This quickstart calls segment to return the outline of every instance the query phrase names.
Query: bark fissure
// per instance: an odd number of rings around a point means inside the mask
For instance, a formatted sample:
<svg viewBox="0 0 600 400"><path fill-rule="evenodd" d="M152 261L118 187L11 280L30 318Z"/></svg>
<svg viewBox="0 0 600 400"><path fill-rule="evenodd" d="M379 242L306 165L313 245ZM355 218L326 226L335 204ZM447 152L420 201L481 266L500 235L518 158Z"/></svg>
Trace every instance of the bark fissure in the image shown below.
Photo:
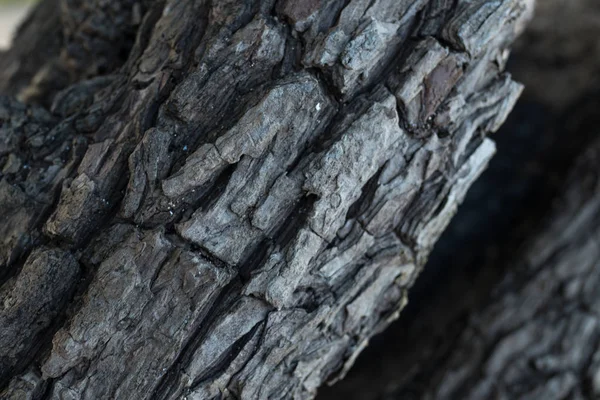
<svg viewBox="0 0 600 400"><path fill-rule="evenodd" d="M227 394L241 398L311 398L322 383L346 373L371 336L395 319L419 270L469 188L494 152L494 144L479 134L498 130L522 89L503 73L503 55L529 14L521 0L501 0L495 8L486 8L483 1L469 7L445 2L426 23L422 14L428 5L437 10L438 1L394 2L355 0L324 6L311 2L167 0L156 4L106 2L108 15L123 6L129 10L113 32L90 32L107 40L140 26L127 61L116 47L82 59L68 52L58 60L76 60L69 82L90 78L55 95L42 78L27 87L27 100L54 98L53 111L65 143L86 140L76 161L65 163L52 180L52 191L40 187L39 191L58 198L48 218L32 204L28 215L35 223L17 228L17 215L6 237L37 234L55 251L70 251L89 270L84 283L68 280L78 295L63 326L54 333L48 355L26 349L40 364L21 371L2 368L7 394L38 392L48 385L47 397L98 398L211 398ZM19 271L11 254L26 254L39 244L34 242L1 243L2 269ZM17 151L0 152L0 165L6 165L1 182L10 182ZM8 192L0 202L14 202L21 194ZM34 167L42 173L55 167L42 163ZM25 183L34 183L34 175L23 174ZM6 131L7 137L21 137L23 133ZM63 309L64 296L52 305ZM114 70L112 78L95 77Z"/></svg>

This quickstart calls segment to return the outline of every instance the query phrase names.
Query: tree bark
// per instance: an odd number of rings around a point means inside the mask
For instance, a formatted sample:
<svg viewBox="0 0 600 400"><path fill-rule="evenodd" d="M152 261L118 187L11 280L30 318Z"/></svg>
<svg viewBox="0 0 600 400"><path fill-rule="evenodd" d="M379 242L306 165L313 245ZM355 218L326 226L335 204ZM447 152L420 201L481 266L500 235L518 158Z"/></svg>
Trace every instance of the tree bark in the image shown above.
<svg viewBox="0 0 600 400"><path fill-rule="evenodd" d="M565 119L564 125L557 124L558 146L550 146L551 152L545 152L539 166L531 171L531 159L524 163L501 152L473 189L449 230L451 235L441 239L430 264L425 267L427 281L421 281L409 292L411 301L401 317L358 359L356 365L347 378L322 393L322 399L349 399L372 400L416 398L468 398L468 393L474 398L525 398L574 398L575 392L562 393L567 397L526 394L513 382L504 382L504 374L515 371L514 364L532 358L527 349L514 353L506 368L484 377L489 381L500 382L498 395L469 393L479 381L484 362L477 358L501 350L495 347L506 331L495 336L485 328L512 326L511 322L496 320L489 310L493 307L506 307L502 312L503 318L519 320L521 313L527 312L528 298L517 290L539 278L520 271L532 253L552 250L556 240L543 240L556 233L547 232L548 221L553 221L566 202L556 202L557 193L584 197L589 195L584 185L577 186L570 182L580 182L597 173L597 165L588 161L565 178L561 169L565 170L569 157L580 158L587 151L594 151L589 139L598 137L592 130L586 134L580 130L593 128L598 122L595 118L600 97L596 95L596 101L587 100L556 119ZM449 363L447 358L456 358L460 355L465 366L481 363L461 378L461 389L455 392L435 391L455 378L450 371L457 371L458 365ZM572 303L555 294L528 293L544 304L538 308L557 311L560 301L567 311ZM483 348L473 352L461 341L472 330L483 331ZM504 181L497 179L514 169L512 178L508 180L513 191L524 183L533 186L511 200L515 193L501 194L497 190L511 192ZM501 217L509 220L505 228L493 214L485 211L490 198L502 202ZM549 261L533 267L540 276L547 276L555 266ZM596 398L589 389L589 381L581 374L576 386L585 385L583 398ZM581 142L574 153L558 148L566 139ZM575 247L585 238L569 229L568 248ZM554 319L540 319L535 323L551 331L558 326ZM585 342L563 350L568 353L581 350L591 354L596 349L585 347ZM494 233L485 232L483 239L473 239L482 223ZM587 262L595 262L594 253L581 251L580 257ZM551 132L537 129L533 126L533 135L555 136ZM553 354L553 348L543 348L535 357ZM457 260L448 261L450 251L470 254L457 256ZM535 379L549 383L550 373L537 375ZM461 238L458 232L467 228L476 231ZM539 245L535 251L522 244L534 241ZM577 340L576 334L564 333L563 340ZM529 343L537 343L537 333L530 331ZM508 129L521 128L514 121L507 124ZM472 214L486 222L474 223ZM581 261L569 260L571 269ZM507 161L512 163L508 172L504 166ZM508 146L514 145L514 138L508 138ZM568 363L557 368L572 368ZM548 209L554 210L554 215L547 215ZM531 124L529 113L526 125ZM569 225L561 227L566 231Z"/></svg>
<svg viewBox="0 0 600 400"><path fill-rule="evenodd" d="M496 136L498 140L498 155L490 162L490 167L474 185L456 217L436 246L429 261L410 294L410 303L401 316L359 359L347 379L322 392L322 399L345 399L464 398L473 387L484 380L498 382L498 397L517 398L536 385L537 379L553 382L551 373L533 373L530 386L520 387L504 374L515 373L517 364L535 357L526 349L507 362L506 368L487 375L472 370L466 374L459 390L450 394L436 391L454 378L449 371L457 368L446 360L463 352L465 365L478 363L479 351L468 352L459 338L464 338L466 331L480 324L482 315L487 315L484 324L503 324L486 314L494 303L508 302L509 297L523 299L503 312L503 316L514 314L516 320L528 306L518 289L538 278L519 272L530 251L522 245L547 236L548 223L557 217L566 191L585 198L589 193L575 183L595 174L598 165L588 162L589 172L582 166L568 176L569 169L594 145L600 100L598 81L590 79L584 87L573 76L593 76L600 59L595 39L600 32L598 17L600 10L595 1L581 0L566 3L548 0L536 8L536 14L527 31L516 44L509 68L527 87L508 122ZM565 398L593 398L597 396L583 370L574 368L578 388L565 394ZM500 349L484 326L484 348L491 356ZM548 309L556 311L561 295L540 298ZM569 354L581 350L590 355L596 351L582 343L564 351ZM552 274L553 262L544 262L537 274ZM568 247L578 247L582 236L572 235ZM546 330L558 329L556 320L546 319ZM553 355L554 348L546 348L534 356ZM531 393L524 398L562 398ZM587 261L594 262L594 253L580 254ZM553 240L539 245L551 248L557 243ZM556 368L565 371L573 366L567 363ZM497 284L510 279L512 288ZM565 340L578 340L570 333L563 336ZM489 393L480 393L481 398L497 398ZM572 304L572 300L564 300L565 311ZM532 375L523 371L524 381ZM528 342L537 344L535 335Z"/></svg>
<svg viewBox="0 0 600 400"><path fill-rule="evenodd" d="M0 381L3 398L140 399L197 398L312 398L322 383L343 376L372 336L393 321L406 302L407 291L467 191L494 153L494 143L484 135L499 129L522 89L503 72L510 44L529 18L532 3L524 0L472 1L216 1L75 1L43 1L17 36L15 47L3 56L0 89L9 96L0 100L0 214L3 221L0 246L0 329ZM41 51L34 65L21 69L31 52L21 42ZM45 8L53 9L45 25L36 24Z"/></svg>
<svg viewBox="0 0 600 400"><path fill-rule="evenodd" d="M436 332L417 340L416 330L412 332L414 351L404 353L405 360L397 365L398 379L393 390L379 396L362 398L429 398L444 399L455 398L472 399L495 398L526 399L592 399L600 396L600 368L599 265L600 187L598 173L600 166L600 141L596 141L581 155L578 165L572 170L561 200L555 203L555 211L548 219L546 226L525 245L522 251L514 255L515 264L494 288L489 302L462 322L457 318L446 324L446 333Z"/></svg>

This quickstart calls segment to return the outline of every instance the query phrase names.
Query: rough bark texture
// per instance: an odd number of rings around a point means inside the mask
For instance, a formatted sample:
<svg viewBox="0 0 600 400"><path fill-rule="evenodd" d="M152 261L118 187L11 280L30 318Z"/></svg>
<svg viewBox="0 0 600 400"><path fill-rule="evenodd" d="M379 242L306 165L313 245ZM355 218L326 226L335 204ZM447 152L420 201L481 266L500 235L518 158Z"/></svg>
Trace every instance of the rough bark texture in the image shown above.
<svg viewBox="0 0 600 400"><path fill-rule="evenodd" d="M531 14L531 3L523 0L469 1L213 1L65 1L46 18L39 11L57 2L43 1L17 38L47 49L35 67L19 68L29 54L17 47L4 55L0 89L20 100L3 97L0 103L0 213L3 223L0 234L1 330L10 333L0 341L0 378L5 398L126 399L211 398L311 398L323 382L343 376L373 334L384 329L406 303L406 293L467 190L492 157L495 144L484 136L500 127L522 89L503 72L510 44ZM48 18L47 24L37 28L36 20Z"/></svg>
<svg viewBox="0 0 600 400"><path fill-rule="evenodd" d="M467 322L485 313L481 308L502 296L515 296L514 292L505 288L490 300L490 292L498 293L498 282L511 273L514 279L524 257L523 243L538 237L549 219L556 199L561 197L572 183L597 171L597 165L587 164L595 169L586 172L581 168L567 177L568 170L597 137L598 109L600 98L597 81L589 80L586 85L567 84L573 75L593 76L600 60L599 52L594 51L600 27L597 23L600 12L596 2L548 0L538 5L535 16L527 31L516 44L509 68L525 84L524 99L520 100L507 124L495 136L498 140L498 155L492 160L490 167L474 185L456 217L436 246L431 258L409 295L410 302L399 320L382 335L376 338L346 379L322 393L322 399L398 399L431 397L442 382L433 383L430 379L433 373L440 380L451 380L450 376L441 379L441 371L456 367L443 361L454 354L452 349L463 350L456 340L464 333ZM586 384L581 388L584 398L594 398L588 382L579 370L574 373ZM450 398L461 398L479 379L472 374L463 389ZM494 377L487 375L485 379L503 382L505 371L501 368ZM509 393L510 382L500 389L507 391L507 398L517 397L519 388ZM551 309L559 297L543 297ZM576 247L580 236L573 236L571 244ZM495 344L486 343L487 350L493 353ZM589 346L585 350L589 356L596 350ZM550 329L557 326L551 319L547 319ZM530 356L527 351L522 351L523 360ZM541 268L552 268L552 263L547 263ZM536 376L548 380L550 374ZM520 274L518 278L528 280L527 275ZM470 352L474 358L481 355L477 352ZM575 390L564 397L576 396ZM566 300L565 311L572 302ZM513 309L517 318L520 309ZM552 64L547 60L562 60ZM573 351L583 348L575 345Z"/></svg>
<svg viewBox="0 0 600 400"><path fill-rule="evenodd" d="M410 301L399 320L381 335L375 338L345 379L322 393L322 399L358 399L363 400L421 398L430 384L428 378L440 368L454 368L440 363L440 357L452 351L456 338L463 329L468 318L489 301L490 293L507 272L513 270L524 253L516 251L529 239L539 233L540 220L547 219L557 195L564 193L570 178L564 177L574 158L580 157L596 134L588 129L598 123L597 110L600 103L600 96L584 99L563 113L549 118L549 112L538 104L523 102L517 105L511 118L498 134L498 155L494 157L489 168L473 186L454 220L437 244L423 272L409 294Z"/></svg>
<svg viewBox="0 0 600 400"><path fill-rule="evenodd" d="M598 290L600 249L598 245L600 220L600 142L596 142L582 156L579 164L570 175L570 182L547 225L516 257L515 265L495 288L488 304L454 329L447 331L457 333L435 341L424 339L414 353L405 355L413 361L411 373L398 381L395 390L381 398L459 398L472 399L495 398L526 399L592 399L600 396L600 320L598 314L600 298ZM402 365L399 370L408 370L408 365Z"/></svg>
<svg viewBox="0 0 600 400"><path fill-rule="evenodd" d="M70 84L88 78L106 74L117 69L126 59L135 38L136 30L149 1L124 0L116 1L92 0L47 0L41 2L19 29L11 50L0 59L0 94L13 94L23 101L48 103L56 93Z"/></svg>

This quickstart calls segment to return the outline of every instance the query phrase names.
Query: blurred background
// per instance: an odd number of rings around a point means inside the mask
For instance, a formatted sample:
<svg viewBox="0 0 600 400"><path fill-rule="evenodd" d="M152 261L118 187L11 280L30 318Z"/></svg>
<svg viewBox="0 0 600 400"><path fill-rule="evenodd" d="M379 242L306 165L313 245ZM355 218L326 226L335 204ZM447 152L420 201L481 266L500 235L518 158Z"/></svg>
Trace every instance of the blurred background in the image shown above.
<svg viewBox="0 0 600 400"><path fill-rule="evenodd" d="M27 11L35 1L23 0L0 0L0 50L3 50L9 47L13 33L19 23L24 17Z"/></svg>

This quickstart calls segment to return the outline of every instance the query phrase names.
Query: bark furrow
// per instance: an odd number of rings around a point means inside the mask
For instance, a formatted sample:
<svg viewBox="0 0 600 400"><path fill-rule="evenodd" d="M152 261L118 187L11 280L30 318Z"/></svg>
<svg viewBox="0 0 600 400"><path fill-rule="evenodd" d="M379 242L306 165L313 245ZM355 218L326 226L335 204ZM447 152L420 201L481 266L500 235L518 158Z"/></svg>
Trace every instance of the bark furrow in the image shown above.
<svg viewBox="0 0 600 400"><path fill-rule="evenodd" d="M343 376L373 334L385 328L406 303L407 291L470 186L486 166L495 146L485 135L498 130L522 90L504 71L509 46L530 15L529 2L519 0L479 1L392 1L308 2L169 0L150 4L104 1L90 11L126 15L114 32L85 28L86 36L76 35L65 45L75 52L78 42L99 37L110 41L140 24L129 56L118 69L119 48L99 46L93 55L67 52L74 84L57 93L42 90L44 100L51 100L53 113L6 99L0 105L0 132L7 147L1 154L0 211L8 223L0 251L6 293L26 278L42 288L49 265L37 269L40 276L29 278L31 262L44 263L36 248L73 258L62 293L39 291L39 302L59 312L60 327L34 315L28 320L5 320L8 329L51 330L52 341L30 342L18 354L37 361L22 369L9 346L0 347L5 397L165 399L186 398L312 398L322 383ZM0 310L27 313L30 300ZM80 16L77 2L66 2L75 9L65 11L71 19ZM76 278L75 265L82 270L83 279Z"/></svg>

